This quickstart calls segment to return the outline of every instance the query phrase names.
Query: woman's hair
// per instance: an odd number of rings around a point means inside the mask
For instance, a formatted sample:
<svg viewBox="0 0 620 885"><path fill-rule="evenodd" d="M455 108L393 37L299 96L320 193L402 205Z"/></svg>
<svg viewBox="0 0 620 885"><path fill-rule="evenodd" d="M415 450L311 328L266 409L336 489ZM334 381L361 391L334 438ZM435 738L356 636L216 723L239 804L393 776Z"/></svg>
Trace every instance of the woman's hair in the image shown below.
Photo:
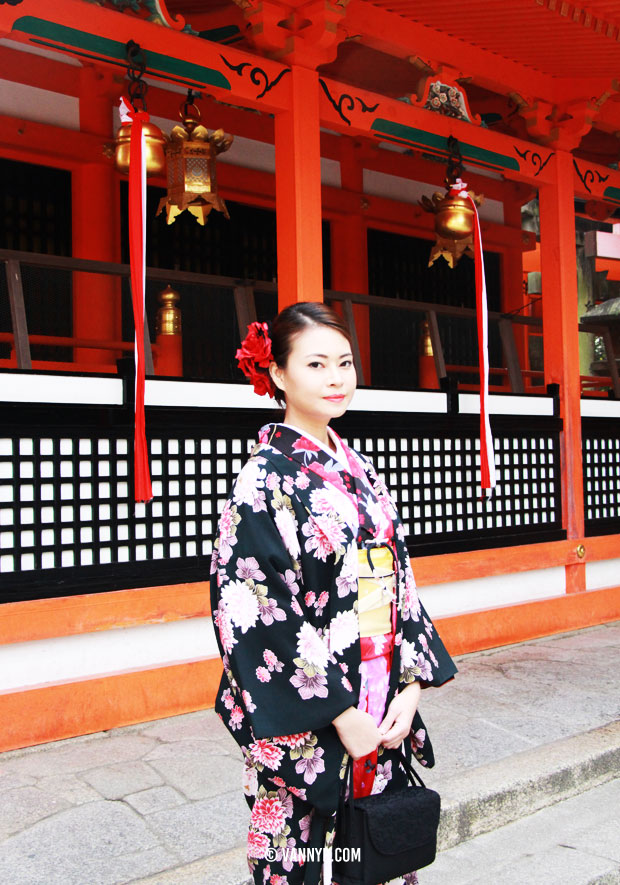
<svg viewBox="0 0 620 885"><path fill-rule="evenodd" d="M292 348L295 337L308 327L315 326L325 326L340 332L347 340L352 348L352 341L351 334L345 322L334 310L320 302L298 302L283 309L273 320L270 329L272 358L280 368L285 368ZM285 405L285 393L276 387L274 396L280 405Z"/></svg>

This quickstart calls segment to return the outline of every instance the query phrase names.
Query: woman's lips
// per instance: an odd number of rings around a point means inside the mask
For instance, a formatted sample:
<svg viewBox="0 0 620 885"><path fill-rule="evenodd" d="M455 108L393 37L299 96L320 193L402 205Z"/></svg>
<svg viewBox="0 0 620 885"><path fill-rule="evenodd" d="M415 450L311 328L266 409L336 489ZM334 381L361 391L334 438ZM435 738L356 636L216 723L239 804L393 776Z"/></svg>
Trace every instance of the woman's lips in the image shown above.
<svg viewBox="0 0 620 885"><path fill-rule="evenodd" d="M344 400L346 395L342 394L344 395L336 395L325 397L323 398L325 399L332 402L340 402Z"/></svg>

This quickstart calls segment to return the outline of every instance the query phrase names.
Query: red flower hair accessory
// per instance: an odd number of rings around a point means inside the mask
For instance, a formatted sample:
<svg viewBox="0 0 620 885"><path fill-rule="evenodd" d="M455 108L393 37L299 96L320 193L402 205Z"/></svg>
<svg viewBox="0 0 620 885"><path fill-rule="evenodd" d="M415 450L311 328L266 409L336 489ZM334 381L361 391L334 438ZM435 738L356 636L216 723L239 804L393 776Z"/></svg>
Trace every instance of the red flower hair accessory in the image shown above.
<svg viewBox="0 0 620 885"><path fill-rule="evenodd" d="M272 343L268 333L268 327L267 323L254 322L248 325L248 333L235 355L241 370L250 381L258 395L267 395L272 396L275 392L275 387L269 373L269 365L273 358L271 349Z"/></svg>

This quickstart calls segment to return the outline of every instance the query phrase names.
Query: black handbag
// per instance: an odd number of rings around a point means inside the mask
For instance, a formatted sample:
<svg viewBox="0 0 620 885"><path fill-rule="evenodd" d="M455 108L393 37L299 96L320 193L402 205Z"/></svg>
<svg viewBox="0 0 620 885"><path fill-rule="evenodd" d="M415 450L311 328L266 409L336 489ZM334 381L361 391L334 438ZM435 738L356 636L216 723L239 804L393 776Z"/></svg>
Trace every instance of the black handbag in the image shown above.
<svg viewBox="0 0 620 885"><path fill-rule="evenodd" d="M353 796L353 760L349 758L340 799L333 850L333 880L341 885L378 885L431 864L435 859L440 810L440 796L436 791L428 789L401 751L399 763L405 771L411 785L356 799ZM345 802L344 790L348 780L349 793Z"/></svg>

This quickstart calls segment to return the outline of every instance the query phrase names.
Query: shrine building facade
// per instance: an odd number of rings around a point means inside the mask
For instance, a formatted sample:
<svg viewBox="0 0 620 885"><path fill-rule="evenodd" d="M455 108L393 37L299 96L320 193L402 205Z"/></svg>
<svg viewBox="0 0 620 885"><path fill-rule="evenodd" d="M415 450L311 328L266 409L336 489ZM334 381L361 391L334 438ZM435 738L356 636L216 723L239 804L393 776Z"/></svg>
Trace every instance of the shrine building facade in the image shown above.
<svg viewBox="0 0 620 885"><path fill-rule="evenodd" d="M249 323L298 300L326 301L343 314L353 334L359 386L349 412L334 425L349 443L370 455L398 500L421 598L453 655L608 622L620 618L620 82L620 10L612 2L388 0L0 0L0 401L0 752L212 706L221 671L209 605L208 568L219 512L262 424L281 415L273 402L252 392L233 358ZM137 503L134 492L134 313L130 281L131 202L127 171L119 160L120 96L149 116L150 146L168 161L150 169L146 197L145 412L153 501ZM481 493L479 453L480 386L474 261L464 247L438 237L439 205L455 170L478 201L488 300L491 424L498 484L489 498ZM184 162L197 144L204 199L174 191L171 146L176 137Z"/></svg>

